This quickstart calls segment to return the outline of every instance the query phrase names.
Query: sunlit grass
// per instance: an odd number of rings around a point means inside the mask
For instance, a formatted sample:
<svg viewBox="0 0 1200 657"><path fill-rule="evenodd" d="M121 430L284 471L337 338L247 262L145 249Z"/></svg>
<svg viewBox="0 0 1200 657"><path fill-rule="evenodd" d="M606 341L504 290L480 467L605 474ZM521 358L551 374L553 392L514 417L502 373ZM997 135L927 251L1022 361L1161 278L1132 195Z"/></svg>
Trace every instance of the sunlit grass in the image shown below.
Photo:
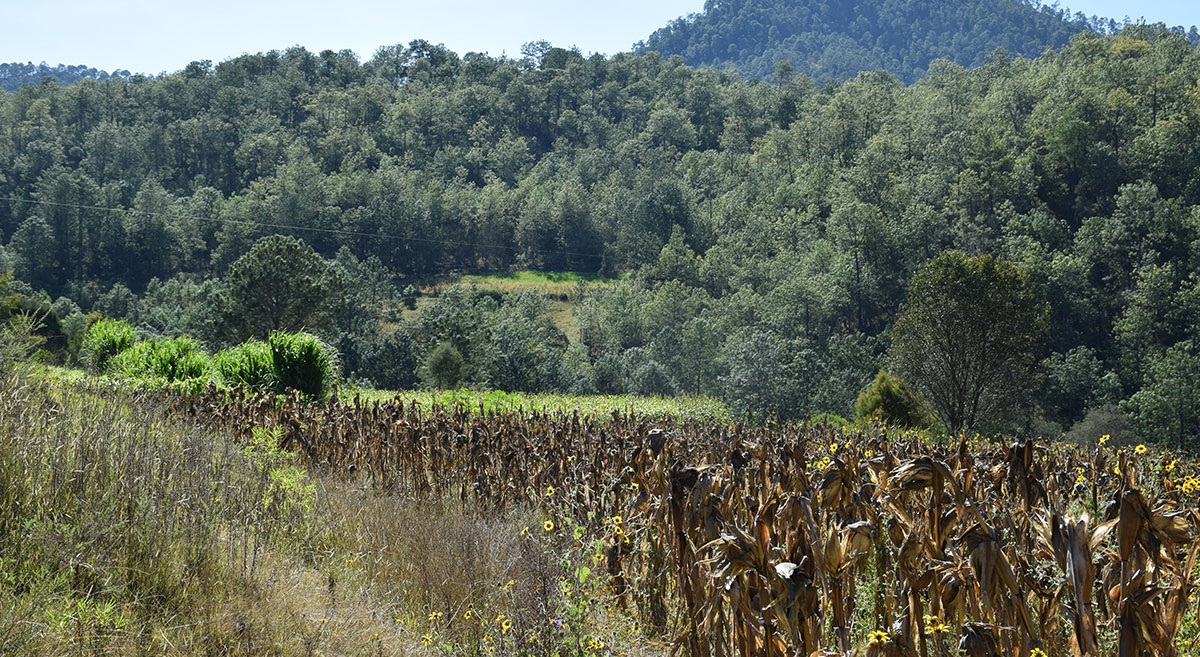
<svg viewBox="0 0 1200 657"><path fill-rule="evenodd" d="M517 410L570 413L577 412L581 415L605 416L615 411L657 417L670 417L680 421L715 422L727 422L732 418L728 408L722 401L708 397L647 397L635 395L574 395L559 393L532 393L493 391L477 391L465 389L442 391L435 390L389 391L363 389L342 392L343 398L353 398L356 394L369 401L399 400L418 403L423 406L436 405L447 407L459 406L474 411L492 412Z"/></svg>

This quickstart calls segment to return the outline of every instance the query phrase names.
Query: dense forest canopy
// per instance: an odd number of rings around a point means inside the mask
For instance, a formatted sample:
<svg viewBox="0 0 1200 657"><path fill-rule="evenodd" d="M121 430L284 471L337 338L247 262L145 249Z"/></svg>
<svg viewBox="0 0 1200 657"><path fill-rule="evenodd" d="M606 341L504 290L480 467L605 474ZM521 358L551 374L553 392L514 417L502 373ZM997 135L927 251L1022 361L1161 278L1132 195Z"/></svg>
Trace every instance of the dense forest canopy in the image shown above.
<svg viewBox="0 0 1200 657"><path fill-rule="evenodd" d="M1015 262L1050 308L1042 384L1034 401L1044 430L1131 424L1151 438L1191 436L1199 426L1200 222L1200 54L1185 36L1156 26L1129 26L1116 35L1079 34L1065 49L1026 59L997 54L974 70L940 59L911 87L886 72L862 73L843 83L765 84L653 54L604 58L534 43L523 60L457 54L424 41L381 50L364 63L349 52L289 50L193 64L174 75L61 84L50 80L0 95L0 268L12 270L29 297L41 290L69 335L91 310L134 320L145 334L194 334L215 348L236 338L225 311L238 306L224 277L262 264L239 262L259 239L280 232L305 241L327 264L328 290L344 289L344 306L321 328L342 350L348 370L388 385L412 385L417 365L444 342L462 356L461 382L502 389L717 393L745 411L796 416L819 411L850 413L855 397L885 363L889 333L917 267L948 249ZM515 267L634 274L585 294L577 305L579 339L568 341L547 318L544 299L498 298L459 289L442 294L413 321L384 317L382 301L421 277L456 271Z"/></svg>
<svg viewBox="0 0 1200 657"><path fill-rule="evenodd" d="M997 49L1029 58L1066 45L1071 36L1082 31L1116 32L1119 26L1114 21L1091 18L1033 0L773 0L706 0L704 12L677 19L634 46L635 51L682 55L689 65L735 70L760 79L773 78L781 61L789 65L780 71L802 73L819 82L850 79L861 71L886 70L908 84L924 75L933 61L942 57L968 67L980 65ZM1194 27L1189 35L1194 44L1200 37Z"/></svg>
<svg viewBox="0 0 1200 657"><path fill-rule="evenodd" d="M15 91L27 84L38 84L45 78L50 77L62 84L70 84L84 79L95 80L105 80L111 77L124 78L131 77L127 70L117 70L112 73L83 65L68 65L60 64L52 67L43 62L39 64L12 62L14 63L0 63L0 88L6 91Z"/></svg>

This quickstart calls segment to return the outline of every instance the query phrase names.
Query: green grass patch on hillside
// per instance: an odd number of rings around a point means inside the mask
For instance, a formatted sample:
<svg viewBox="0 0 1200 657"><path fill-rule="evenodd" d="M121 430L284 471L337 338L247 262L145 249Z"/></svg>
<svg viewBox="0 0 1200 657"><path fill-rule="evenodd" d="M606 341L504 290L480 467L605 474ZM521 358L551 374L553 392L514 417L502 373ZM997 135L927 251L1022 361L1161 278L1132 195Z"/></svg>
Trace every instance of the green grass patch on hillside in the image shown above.
<svg viewBox="0 0 1200 657"><path fill-rule="evenodd" d="M550 272L523 270L519 271L466 275L442 279L424 289L422 293L435 295L445 289L457 284L465 284L479 289L490 290L506 294L530 291L535 291L564 300L574 296L582 286L610 284L617 279L603 277L595 273L579 272Z"/></svg>
<svg viewBox="0 0 1200 657"><path fill-rule="evenodd" d="M403 308L399 314L403 321L414 321L427 306L441 293L456 285L465 285L478 290L503 294L514 294L524 292L535 292L546 296L552 303L550 314L554 324L571 341L578 340L579 333L574 314L574 303L581 290L588 286L607 285L630 276L627 272L613 279L588 272L554 272L521 270L517 271L465 275L441 278L422 286L413 309ZM395 324L387 324L385 328L394 328Z"/></svg>

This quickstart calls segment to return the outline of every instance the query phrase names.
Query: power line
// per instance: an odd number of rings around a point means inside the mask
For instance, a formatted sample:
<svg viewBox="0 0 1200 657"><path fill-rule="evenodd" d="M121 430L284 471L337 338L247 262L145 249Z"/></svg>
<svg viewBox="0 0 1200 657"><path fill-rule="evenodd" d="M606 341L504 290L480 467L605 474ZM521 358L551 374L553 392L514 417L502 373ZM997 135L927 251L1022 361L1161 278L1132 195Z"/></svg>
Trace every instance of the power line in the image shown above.
<svg viewBox="0 0 1200 657"><path fill-rule="evenodd" d="M1 201L77 209L122 213L179 220L189 220L291 231L306 231L318 233L401 241L505 250L517 253L536 253L546 255L560 255L604 259L602 254L539 249L526 249L498 244L489 244L452 240L404 236L381 233L373 233L327 228L296 226L266 222L208 217L196 215L182 215L121 208L117 208L12 197L0 197Z"/></svg>

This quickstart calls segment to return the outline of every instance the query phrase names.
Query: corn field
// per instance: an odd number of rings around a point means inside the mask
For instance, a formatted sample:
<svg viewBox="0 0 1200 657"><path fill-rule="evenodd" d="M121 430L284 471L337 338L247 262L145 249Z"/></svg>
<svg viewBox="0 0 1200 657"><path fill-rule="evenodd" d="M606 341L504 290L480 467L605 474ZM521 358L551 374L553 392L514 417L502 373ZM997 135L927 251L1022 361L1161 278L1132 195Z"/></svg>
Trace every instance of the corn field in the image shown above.
<svg viewBox="0 0 1200 657"><path fill-rule="evenodd" d="M878 428L858 432L824 427L713 425L616 413L599 416L424 407L399 401L305 403L298 399L213 391L171 400L176 411L247 440L254 426L279 427L282 447L298 451L314 471L367 478L376 487L424 496L451 496L484 514L519 505L546 509L547 516L576 509L573 520L606 539L603 563L612 604L645 618L645 632L672 654L706 657L821 655L1019 657L1056 655L1140 657L1200 654L1195 591L1200 520L1196 462L1140 446L1079 446L1024 440L1007 444L966 437L936 445L915 434Z"/></svg>

